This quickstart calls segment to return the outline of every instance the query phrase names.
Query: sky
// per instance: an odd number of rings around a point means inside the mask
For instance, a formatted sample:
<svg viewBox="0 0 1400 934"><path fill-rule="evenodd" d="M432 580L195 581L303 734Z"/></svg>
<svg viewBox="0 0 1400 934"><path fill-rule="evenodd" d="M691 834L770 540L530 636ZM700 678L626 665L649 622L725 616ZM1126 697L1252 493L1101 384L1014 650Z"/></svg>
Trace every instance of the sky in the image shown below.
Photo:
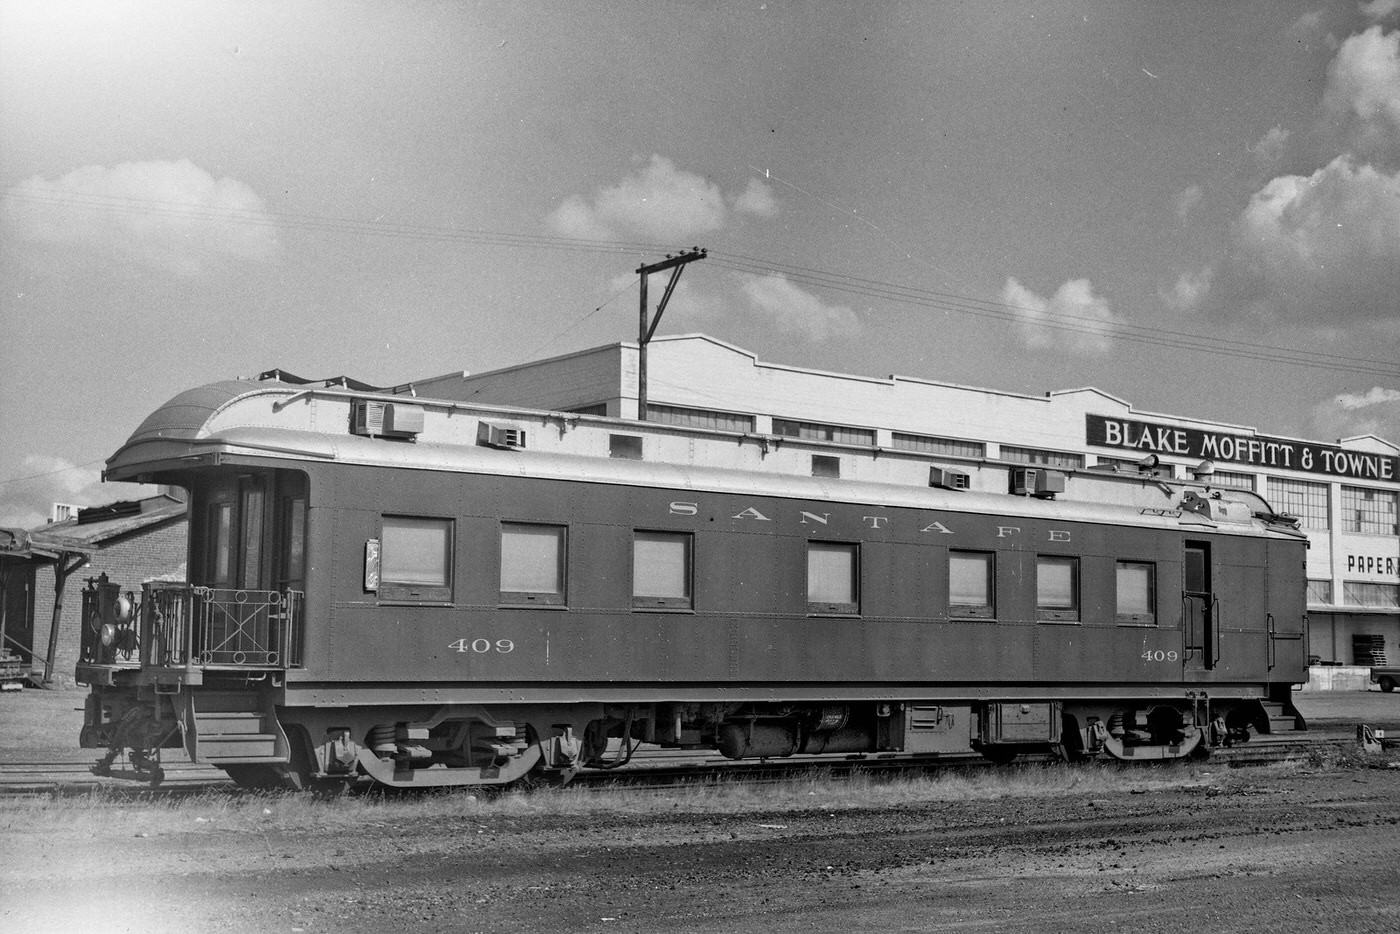
<svg viewBox="0 0 1400 934"><path fill-rule="evenodd" d="M766 2L205 2L0 0L0 526L40 526L53 502L98 505L142 491L99 481L102 465L150 411L186 388L278 367L311 378L345 375L382 386L463 370L477 372L638 337L638 267L698 245L709 255L686 266L658 333L707 333L772 362L876 377L893 374L1031 394L1093 385L1146 412L1203 418L1321 442L1372 434L1400 445L1400 0L1357 2Z"/></svg>

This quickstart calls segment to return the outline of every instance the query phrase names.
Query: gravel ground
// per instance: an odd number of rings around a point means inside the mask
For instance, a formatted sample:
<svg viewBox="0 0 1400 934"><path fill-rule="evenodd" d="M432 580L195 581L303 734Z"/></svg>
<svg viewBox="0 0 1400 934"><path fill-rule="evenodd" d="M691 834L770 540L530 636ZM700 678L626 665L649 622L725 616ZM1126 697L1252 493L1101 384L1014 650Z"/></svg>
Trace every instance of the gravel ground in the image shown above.
<svg viewBox="0 0 1400 934"><path fill-rule="evenodd" d="M703 798L627 798L575 813L553 811L526 798L449 806L430 801L378 810L353 801L309 805L301 799L221 797L164 812L149 804L70 805L46 799L0 801L0 930L32 932L422 932L573 931L684 932L897 931L1270 931L1393 931L1400 911L1400 768L1360 759L1313 768L1142 770L1112 782L1029 793L970 792L945 800L909 800L870 806L862 789L790 793L752 806L707 810ZM82 706L78 692L27 692L0 698L0 759L22 754L31 719L42 737ZM1304 714L1316 722L1364 722L1400 733L1400 695L1299 695Z"/></svg>

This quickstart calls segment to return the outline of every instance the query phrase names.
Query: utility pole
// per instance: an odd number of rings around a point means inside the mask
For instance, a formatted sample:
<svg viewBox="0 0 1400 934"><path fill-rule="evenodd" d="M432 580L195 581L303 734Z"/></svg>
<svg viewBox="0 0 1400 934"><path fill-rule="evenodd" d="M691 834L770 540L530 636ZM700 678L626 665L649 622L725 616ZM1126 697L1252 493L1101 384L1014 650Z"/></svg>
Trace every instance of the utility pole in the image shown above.
<svg viewBox="0 0 1400 934"><path fill-rule="evenodd" d="M647 420L647 348L685 265L691 262L706 258L708 250L693 246L691 251L674 256L667 256L663 261L639 267L636 272L640 277L639 367L638 374L638 420ZM657 309L655 317L649 323L647 302L649 274L672 268L672 274Z"/></svg>

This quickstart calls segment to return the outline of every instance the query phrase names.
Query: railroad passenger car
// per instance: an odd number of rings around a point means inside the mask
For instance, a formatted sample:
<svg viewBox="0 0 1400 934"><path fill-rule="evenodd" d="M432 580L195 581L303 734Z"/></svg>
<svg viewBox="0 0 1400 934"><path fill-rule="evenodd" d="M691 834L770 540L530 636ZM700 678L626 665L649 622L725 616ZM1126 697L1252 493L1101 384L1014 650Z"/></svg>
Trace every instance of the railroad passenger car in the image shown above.
<svg viewBox="0 0 1400 934"><path fill-rule="evenodd" d="M81 744L106 750L100 769L123 753L158 781L160 749L181 747L248 786L370 780L397 787L497 784L624 765L641 744L710 751L735 759L830 753L923 758L975 752L997 761L1034 751L1074 757L1174 758L1301 723L1290 689L1304 679L1305 537L1258 497L1140 472L1046 471L987 461L953 464L906 452L598 417L433 401L402 393L266 380L221 382L183 393L151 414L107 464L107 479L176 485L189 492L188 583L96 580L87 590L80 681L91 686ZM841 478L812 475L812 458L839 461Z"/></svg>

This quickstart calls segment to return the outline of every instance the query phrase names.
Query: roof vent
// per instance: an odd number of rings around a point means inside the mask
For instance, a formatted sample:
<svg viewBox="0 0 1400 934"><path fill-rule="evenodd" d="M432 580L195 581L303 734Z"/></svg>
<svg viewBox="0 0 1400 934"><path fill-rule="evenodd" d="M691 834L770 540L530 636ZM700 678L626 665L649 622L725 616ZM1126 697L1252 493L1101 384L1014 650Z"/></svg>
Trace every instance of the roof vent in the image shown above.
<svg viewBox="0 0 1400 934"><path fill-rule="evenodd" d="M477 441L479 445L503 449L522 449L526 447L526 433L524 429L516 425L504 424L497 424L483 421L478 424Z"/></svg>
<svg viewBox="0 0 1400 934"><path fill-rule="evenodd" d="M422 406L401 403L370 400L356 400L353 405L352 430L354 434L372 437L413 438L424 430L424 410Z"/></svg>

